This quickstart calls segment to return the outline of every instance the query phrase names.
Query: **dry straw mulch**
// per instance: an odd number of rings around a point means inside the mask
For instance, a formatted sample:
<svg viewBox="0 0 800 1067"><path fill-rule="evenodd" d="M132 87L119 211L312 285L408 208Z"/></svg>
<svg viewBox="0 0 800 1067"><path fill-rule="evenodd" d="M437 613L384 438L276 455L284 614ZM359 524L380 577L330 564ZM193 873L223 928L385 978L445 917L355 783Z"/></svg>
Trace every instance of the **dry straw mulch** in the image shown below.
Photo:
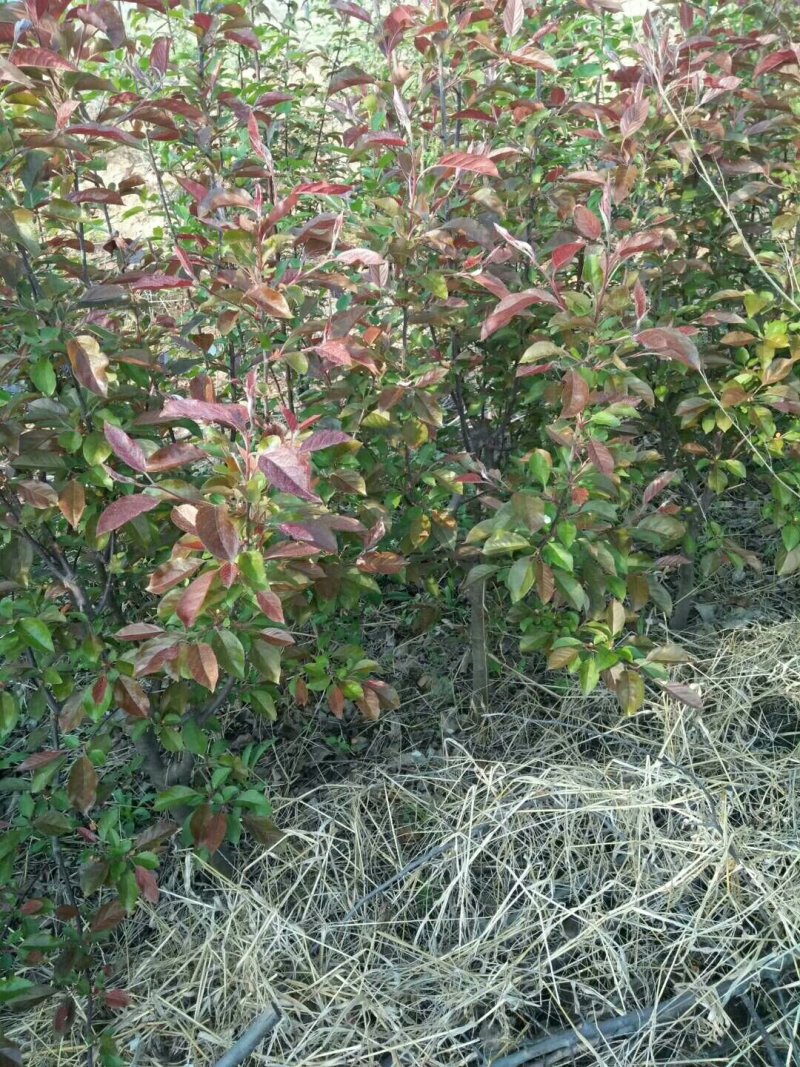
<svg viewBox="0 0 800 1067"><path fill-rule="evenodd" d="M798 808L800 661L796 622L731 633L696 650L707 710L697 713L663 698L633 721L621 722L605 699L554 698L541 684L519 684L474 737L445 741L439 754L408 754L393 765L357 765L348 779L276 801L277 818L287 831L282 842L251 862L235 882L197 871L189 856L175 866L160 906L126 927L115 965L134 1002L118 1021L121 1043L138 1067L205 1067L215 1061L260 1011L275 1003L283 1017L250 1062L267 1067L483 1065L552 1034L639 1012L633 1032L578 1039L551 1055L535 1054L532 1064L633 1065L800 1063L800 981L791 953L800 947L800 814ZM24 1033L30 1067L77 1067L86 1060L78 1044L55 1045L45 1010ZM364 901L364 897L422 855L418 868ZM689 991L680 1013L659 1011L674 996ZM723 995L733 980L737 996Z"/></svg>

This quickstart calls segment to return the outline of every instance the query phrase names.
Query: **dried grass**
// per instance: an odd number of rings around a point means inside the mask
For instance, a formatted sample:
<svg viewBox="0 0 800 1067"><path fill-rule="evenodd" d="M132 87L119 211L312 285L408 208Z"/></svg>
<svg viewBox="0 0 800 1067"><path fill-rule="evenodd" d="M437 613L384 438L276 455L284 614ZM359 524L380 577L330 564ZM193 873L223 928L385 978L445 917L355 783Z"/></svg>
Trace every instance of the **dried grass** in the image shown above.
<svg viewBox="0 0 800 1067"><path fill-rule="evenodd" d="M277 818L288 830L282 843L251 862L236 883L207 872L198 879L193 859L183 858L158 909L127 927L116 965L135 1001L119 1020L119 1036L139 1067L202 1067L215 1061L259 1012L275 1002L284 1017L250 1062L271 1067L314 1067L483 1064L546 1033L662 1003L685 988L698 991L698 1001L676 1020L652 1019L636 1033L600 1047L583 1043L567 1061L579 1065L800 1063L800 982L796 968L784 974L776 990L767 982L726 1008L712 989L723 980L745 974L764 956L800 946L800 814L797 803L800 672L796 621L719 636L696 650L707 707L700 715L663 698L634 720L622 723L603 697L554 699L545 686L510 677L508 698L467 741L445 741L440 755L407 754L395 768L358 765L348 780L277 800ZM27 1038L29 1067L76 1067L85 1062L81 1047L54 1043L44 1009ZM355 909L352 905L419 855L445 844L417 870Z"/></svg>

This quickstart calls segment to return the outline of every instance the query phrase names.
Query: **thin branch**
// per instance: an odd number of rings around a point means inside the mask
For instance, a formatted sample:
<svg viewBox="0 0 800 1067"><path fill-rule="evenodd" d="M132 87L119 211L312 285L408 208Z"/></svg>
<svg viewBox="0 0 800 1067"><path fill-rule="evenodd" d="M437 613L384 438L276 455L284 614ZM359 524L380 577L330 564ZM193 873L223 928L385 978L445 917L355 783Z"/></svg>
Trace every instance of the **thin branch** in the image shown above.
<svg viewBox="0 0 800 1067"><path fill-rule="evenodd" d="M280 1010L274 1005L257 1018L228 1052L223 1055L212 1067L238 1067L256 1048L281 1020L282 1016Z"/></svg>

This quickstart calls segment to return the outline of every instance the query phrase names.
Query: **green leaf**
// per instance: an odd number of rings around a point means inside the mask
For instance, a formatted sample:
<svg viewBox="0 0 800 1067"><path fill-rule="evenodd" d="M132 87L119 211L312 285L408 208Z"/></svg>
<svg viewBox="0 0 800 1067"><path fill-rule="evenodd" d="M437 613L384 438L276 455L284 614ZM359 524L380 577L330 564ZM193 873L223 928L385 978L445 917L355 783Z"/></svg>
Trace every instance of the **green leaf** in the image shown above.
<svg viewBox="0 0 800 1067"><path fill-rule="evenodd" d="M543 548L542 555L547 562L553 566L558 567L570 573L574 570L574 560L572 554L559 542L551 541Z"/></svg>
<svg viewBox="0 0 800 1067"><path fill-rule="evenodd" d="M208 739L205 733L193 718L189 718L185 723L182 730L183 747L193 754L201 756L206 754L208 746Z"/></svg>
<svg viewBox="0 0 800 1067"><path fill-rule="evenodd" d="M236 803L243 806L259 810L262 815L268 815L272 812L272 807L267 797L262 793L255 789L251 788L240 793L236 798Z"/></svg>
<svg viewBox="0 0 800 1067"><path fill-rule="evenodd" d="M535 578L534 562L532 557L521 557L511 567L506 579L506 584L511 594L512 603L516 603L525 597L533 585Z"/></svg>
<svg viewBox="0 0 800 1067"><path fill-rule="evenodd" d="M240 553L237 560L237 564L246 583L255 591L263 591L269 588L269 583L267 578L263 556L259 551L253 549Z"/></svg>
<svg viewBox="0 0 800 1067"><path fill-rule="evenodd" d="M54 646L48 626L39 619L29 618L23 618L17 624L18 628L29 647L37 651L54 652Z"/></svg>
<svg viewBox="0 0 800 1067"><path fill-rule="evenodd" d="M4 690L0 695L0 739L7 737L13 730L19 718L19 707L17 699L11 692Z"/></svg>
<svg viewBox="0 0 800 1067"><path fill-rule="evenodd" d="M281 672L281 649L262 640L257 639L252 642L251 653L251 659L259 673L267 680L276 684L280 682Z"/></svg>
<svg viewBox="0 0 800 1067"><path fill-rule="evenodd" d="M28 369L28 374L35 387L46 396L51 396L55 393L57 382L55 372L50 362L45 359L41 359L30 365Z"/></svg>
<svg viewBox="0 0 800 1067"><path fill-rule="evenodd" d="M61 812L55 811L51 811L38 816L33 822L33 827L45 836L56 837L71 833L74 827L72 821L68 816Z"/></svg>
<svg viewBox="0 0 800 1067"><path fill-rule="evenodd" d="M222 668L239 679L245 679L245 653L242 645L238 638L230 629L222 628L216 632L212 641L212 646L217 656L218 661Z"/></svg>
<svg viewBox="0 0 800 1067"><path fill-rule="evenodd" d="M584 695L588 695L595 689L599 682L600 676L600 670L596 657L591 656L583 659L580 666L579 675L581 689Z"/></svg>
<svg viewBox="0 0 800 1067"><path fill-rule="evenodd" d="M519 535L509 531L499 530L493 534L485 543L482 551L486 556L499 555L527 549L531 547L528 541Z"/></svg>
<svg viewBox="0 0 800 1067"><path fill-rule="evenodd" d="M196 804L202 802L203 796L194 789L183 785L175 785L162 792L157 796L153 806L157 812L179 807L186 804Z"/></svg>
<svg viewBox="0 0 800 1067"><path fill-rule="evenodd" d="M126 912L132 913L138 901L140 893L138 885L133 871L128 870L117 880L117 888L120 901Z"/></svg>
<svg viewBox="0 0 800 1067"><path fill-rule="evenodd" d="M555 571L554 574L556 585L567 600L576 610L581 611L585 610L589 605L588 596L578 582L571 576L561 571Z"/></svg>
<svg viewBox="0 0 800 1067"><path fill-rule="evenodd" d="M261 688L251 690L249 695L251 706L259 713L265 716L271 721L276 721L277 717L277 712L274 698L271 691Z"/></svg>

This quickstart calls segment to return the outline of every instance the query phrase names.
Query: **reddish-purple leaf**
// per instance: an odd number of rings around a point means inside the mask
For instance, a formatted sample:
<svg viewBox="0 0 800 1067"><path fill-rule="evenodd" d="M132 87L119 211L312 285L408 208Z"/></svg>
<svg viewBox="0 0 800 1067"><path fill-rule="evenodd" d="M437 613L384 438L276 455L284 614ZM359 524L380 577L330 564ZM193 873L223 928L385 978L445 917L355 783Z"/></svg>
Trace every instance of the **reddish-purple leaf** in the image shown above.
<svg viewBox="0 0 800 1067"><path fill-rule="evenodd" d="M98 909L93 918L90 925L90 929L92 933L98 933L112 930L124 920L126 913L119 899L115 899L103 905Z"/></svg>
<svg viewBox="0 0 800 1067"><path fill-rule="evenodd" d="M638 101L635 101L624 110L620 122L620 129L623 139L630 137L640 129L647 120L649 107L647 100L642 99Z"/></svg>
<svg viewBox="0 0 800 1067"><path fill-rule="evenodd" d="M562 405L561 418L571 418L577 416L586 408L589 398L589 387L586 381L577 370L572 369L566 372L562 381Z"/></svg>
<svg viewBox="0 0 800 1067"><path fill-rule="evenodd" d="M166 634L143 644L137 653L134 663L135 673L140 677L156 673L167 663L176 659L180 651L180 643L176 636Z"/></svg>
<svg viewBox="0 0 800 1067"><path fill-rule="evenodd" d="M162 595L194 573L200 566L202 561L198 559L191 559L184 557L180 557L168 561L156 568L149 580L146 590L156 595Z"/></svg>
<svg viewBox="0 0 800 1067"><path fill-rule="evenodd" d="M101 351L95 338L88 334L67 340L67 352L74 375L78 382L92 392L102 397L106 397L108 389L107 370L109 360Z"/></svg>
<svg viewBox="0 0 800 1067"><path fill-rule="evenodd" d="M635 255L645 251L651 251L663 245L663 234L657 231L650 231L627 235L620 240L617 246L616 252L619 258L623 261Z"/></svg>
<svg viewBox="0 0 800 1067"><path fill-rule="evenodd" d="M188 442L176 442L158 450L147 459L147 471L151 473L166 471L208 459L207 454L200 448Z"/></svg>
<svg viewBox="0 0 800 1067"><path fill-rule="evenodd" d="M32 754L19 764L16 769L20 771L29 770L35 770L47 765L63 756L67 750L65 749L58 749L54 750L47 750Z"/></svg>
<svg viewBox="0 0 800 1067"><path fill-rule="evenodd" d="M662 682L660 687L681 703L698 710L702 710L704 706L703 700L701 694L694 688L686 684L670 682Z"/></svg>
<svg viewBox="0 0 800 1067"><path fill-rule="evenodd" d="M652 352L660 358L679 362L695 370L700 370L701 366L699 354L694 342L685 334L675 328L657 327L638 332L635 337L638 343Z"/></svg>
<svg viewBox="0 0 800 1067"><path fill-rule="evenodd" d="M503 26L507 35L512 38L518 33L522 26L524 15L524 9L523 0L506 0L506 3L503 14Z"/></svg>
<svg viewBox="0 0 800 1067"><path fill-rule="evenodd" d="M140 140L131 134L116 127L97 123L87 122L77 125L73 125L66 128L65 133L83 135L88 137L109 140L137 148L141 147Z"/></svg>
<svg viewBox="0 0 800 1067"><path fill-rule="evenodd" d="M224 425L236 430L244 430L248 421L248 410L245 405L233 404L212 403L193 399L171 398L163 407L162 414L165 418L188 418L201 423L216 423Z"/></svg>
<svg viewBox="0 0 800 1067"><path fill-rule="evenodd" d="M598 241L602 234L602 224L600 219L588 208L583 205L578 205L575 209L573 217L576 228L580 234L589 240L594 241Z"/></svg>
<svg viewBox="0 0 800 1067"><path fill-rule="evenodd" d="M47 509L58 505L59 498L53 486L46 482L35 480L25 480L16 484L15 488L21 500L26 504L36 509Z"/></svg>
<svg viewBox="0 0 800 1067"><path fill-rule="evenodd" d="M162 77L166 72L169 62L171 38L163 36L155 39L150 54L150 67L158 72Z"/></svg>
<svg viewBox="0 0 800 1067"><path fill-rule="evenodd" d="M161 501L158 497L141 494L132 494L115 501L105 509L98 520L97 529L98 536L111 532L157 507Z"/></svg>
<svg viewBox="0 0 800 1067"><path fill-rule="evenodd" d="M800 65L800 50L796 48L788 48L770 54L759 61L754 70L754 77L758 77L765 73L779 68L787 64ZM14 53L14 58L18 65L24 65L19 62L18 53Z"/></svg>
<svg viewBox="0 0 800 1067"><path fill-rule="evenodd" d="M217 658L211 646L203 642L190 646L187 655L187 665L192 676L197 683L212 692L216 687L219 675L219 668Z"/></svg>
<svg viewBox="0 0 800 1067"><path fill-rule="evenodd" d="M560 246L553 251L551 259L552 267L554 271L558 271L571 262L577 254L586 244L582 241L570 242Z"/></svg>
<svg viewBox="0 0 800 1067"><path fill-rule="evenodd" d="M195 528L206 549L219 559L231 562L235 560L240 550L241 544L238 532L225 507L209 504L200 504L197 509Z"/></svg>
<svg viewBox="0 0 800 1067"><path fill-rule="evenodd" d="M68 995L60 1004L55 1013L53 1021L53 1027L56 1033L63 1035L66 1034L72 1025L75 1017L75 1003L73 998ZM15 1061L8 1060L9 1067ZM18 1062L22 1064L21 1057ZM4 1058L0 1062L4 1062ZM0 1050L4 1052L7 1050Z"/></svg>
<svg viewBox="0 0 800 1067"><path fill-rule="evenodd" d="M311 502L319 502L319 497L311 490L311 464L308 454L287 445L280 445L259 457L259 466L268 479L269 483L281 492L285 492Z"/></svg>
<svg viewBox="0 0 800 1067"><path fill-rule="evenodd" d="M443 156L434 166L442 167L495 177L500 177L496 164L487 156L474 153L462 152L454 152Z"/></svg>
<svg viewBox="0 0 800 1067"><path fill-rule="evenodd" d="M130 289L140 291L159 291L167 289L186 288L190 288L193 283L192 278L183 278L177 275L157 274L153 274L140 277L130 283Z"/></svg>
<svg viewBox="0 0 800 1067"><path fill-rule="evenodd" d="M123 430L106 422L104 428L104 435L115 455L133 469L144 473L148 466L146 458L140 445Z"/></svg>
<svg viewBox="0 0 800 1067"><path fill-rule="evenodd" d="M121 674L114 686L113 694L115 702L126 714L135 719L149 718L150 713L150 704L148 696L142 687L134 679Z"/></svg>
<svg viewBox="0 0 800 1067"><path fill-rule="evenodd" d="M558 301L554 295L540 288L535 288L518 293L514 293L502 299L493 311L486 317L481 330L481 339L485 340L498 330L505 326L514 318L533 304L546 304L558 307Z"/></svg>
<svg viewBox="0 0 800 1067"><path fill-rule="evenodd" d="M103 994L107 1007L113 1011L118 1011L122 1010L130 1005L131 1001L130 995L121 989L106 989Z"/></svg>
<svg viewBox="0 0 800 1067"><path fill-rule="evenodd" d="M68 59L51 50L40 48L29 48L16 48L12 53L14 65L19 68L29 67L54 70L62 70L77 72L78 68Z"/></svg>
<svg viewBox="0 0 800 1067"><path fill-rule="evenodd" d="M285 320L293 318L293 314L285 297L277 290L264 283L260 283L247 290L244 297L264 310L273 318Z"/></svg>
<svg viewBox="0 0 800 1067"><path fill-rule="evenodd" d="M88 188L73 193L68 197L69 201L75 203L93 203L109 205L122 205L124 202L121 195L118 191L101 188Z"/></svg>
<svg viewBox="0 0 800 1067"><path fill-rule="evenodd" d="M267 618L277 623L283 623L285 622L281 599L273 592L269 591L256 592L256 598L260 608Z"/></svg>
<svg viewBox="0 0 800 1067"><path fill-rule="evenodd" d="M331 0L331 7L338 12L343 15L358 19L371 24L373 19L368 12L350 0Z"/></svg>
<svg viewBox="0 0 800 1067"><path fill-rule="evenodd" d="M213 813L209 804L203 804L193 814L190 821L190 828L196 844L206 847L211 854L215 853L225 840L228 822L227 815L221 812Z"/></svg>
<svg viewBox="0 0 800 1067"><path fill-rule="evenodd" d="M357 561L357 566L360 571L369 574L391 575L401 572L408 564L408 560L394 552L384 551L373 551L361 556Z"/></svg>
<svg viewBox="0 0 800 1067"><path fill-rule="evenodd" d="M239 29L232 29L224 31L224 36L228 39L244 47L254 51L259 51L261 46L260 42L253 29L248 27Z"/></svg>
<svg viewBox="0 0 800 1067"><path fill-rule="evenodd" d="M354 439L342 431L336 430L321 430L313 433L307 438L300 443L300 452L313 452L346 443L351 443Z"/></svg>
<svg viewBox="0 0 800 1067"><path fill-rule="evenodd" d="M613 475L615 467L615 461L613 456L606 444L598 440L591 439L588 444L588 452L590 460L595 468L603 474L607 476Z"/></svg>
<svg viewBox="0 0 800 1067"><path fill-rule="evenodd" d="M309 519L302 523L283 523L278 527L285 535L295 540L310 543L317 546L322 551L333 553L337 552L338 546L335 535L328 526L321 522Z"/></svg>
<svg viewBox="0 0 800 1067"><path fill-rule="evenodd" d="M95 768L89 759L84 755L77 759L71 768L67 783L67 795L71 806L85 816L94 805L96 801L98 778Z"/></svg>
<svg viewBox="0 0 800 1067"><path fill-rule="evenodd" d="M144 900L154 905L158 904L159 900L159 890L157 878L155 872L135 864L134 871L135 879L141 895Z"/></svg>
<svg viewBox="0 0 800 1067"><path fill-rule="evenodd" d="M183 594L177 606L176 613L186 628L192 627L201 611L207 595L217 573L216 569L204 573L192 581Z"/></svg>
<svg viewBox="0 0 800 1067"><path fill-rule="evenodd" d="M678 472L673 470L664 472L655 477L648 485L645 490L643 497L644 504L648 504L657 496L673 481Z"/></svg>

